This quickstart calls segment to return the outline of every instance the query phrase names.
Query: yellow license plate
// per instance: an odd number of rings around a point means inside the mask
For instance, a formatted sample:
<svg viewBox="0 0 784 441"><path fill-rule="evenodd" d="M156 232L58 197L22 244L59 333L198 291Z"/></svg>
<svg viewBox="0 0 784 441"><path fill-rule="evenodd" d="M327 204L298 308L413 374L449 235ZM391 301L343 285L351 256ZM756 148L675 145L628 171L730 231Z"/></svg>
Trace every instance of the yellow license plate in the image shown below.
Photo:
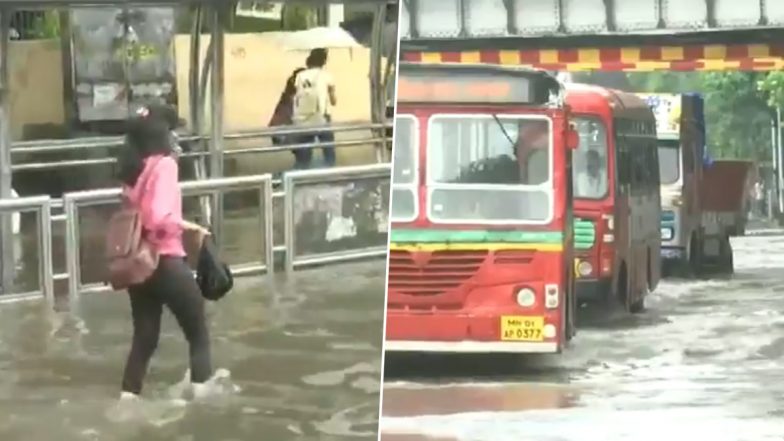
<svg viewBox="0 0 784 441"><path fill-rule="evenodd" d="M574 277L575 279L580 278L580 275L578 267L579 267L580 259L576 258L574 260L574 273L573 271Z"/></svg>
<svg viewBox="0 0 784 441"><path fill-rule="evenodd" d="M543 331L544 321L543 317L519 316L501 316L501 339L504 341L544 341Z"/></svg>

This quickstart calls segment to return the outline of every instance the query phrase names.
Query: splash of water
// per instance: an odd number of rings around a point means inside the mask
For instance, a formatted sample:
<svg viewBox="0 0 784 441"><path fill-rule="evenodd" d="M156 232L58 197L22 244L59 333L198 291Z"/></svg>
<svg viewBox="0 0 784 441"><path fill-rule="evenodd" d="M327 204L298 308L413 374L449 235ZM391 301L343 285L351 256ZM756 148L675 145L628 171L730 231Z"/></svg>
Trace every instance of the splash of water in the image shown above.
<svg viewBox="0 0 784 441"><path fill-rule="evenodd" d="M229 396L241 392L241 388L232 382L231 373L228 369L221 368L216 370L212 377L203 384L195 384L190 382L190 368L186 371L181 381L170 388L168 396L174 399L181 399L198 401L212 398Z"/></svg>

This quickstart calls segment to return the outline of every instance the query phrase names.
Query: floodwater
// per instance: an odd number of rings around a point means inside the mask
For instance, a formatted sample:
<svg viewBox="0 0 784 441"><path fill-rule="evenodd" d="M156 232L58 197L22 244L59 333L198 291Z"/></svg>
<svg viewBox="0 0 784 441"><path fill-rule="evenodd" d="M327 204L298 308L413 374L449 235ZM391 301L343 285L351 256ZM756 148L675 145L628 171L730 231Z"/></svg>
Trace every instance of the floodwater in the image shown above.
<svg viewBox="0 0 784 441"><path fill-rule="evenodd" d="M0 304L0 441L123 441L127 440L226 441L303 439L310 440L377 439L385 275L385 260L377 260L299 270L292 276L238 278L233 293L208 307L215 367L224 375L213 383L213 395L208 400L193 402L182 389L187 367L187 346L171 314L165 313L162 338L146 381L142 404L132 409L118 407L119 383L132 332L127 296L121 292L83 295L74 313L52 312L41 302ZM233 264L257 260L261 244L256 211L241 207L228 213L225 258ZM99 263L102 225L110 211L85 209L82 215L82 261L84 282L100 280ZM21 248L19 291L35 288L35 239L25 236ZM62 230L55 227L55 270L63 271Z"/></svg>
<svg viewBox="0 0 784 441"><path fill-rule="evenodd" d="M736 273L731 280L665 280L649 298L647 311L635 317L620 312L588 319L565 354L551 357L507 358L387 356L381 426L383 441L592 441L710 439L714 441L755 441L780 440L784 435L784 231L734 239Z"/></svg>

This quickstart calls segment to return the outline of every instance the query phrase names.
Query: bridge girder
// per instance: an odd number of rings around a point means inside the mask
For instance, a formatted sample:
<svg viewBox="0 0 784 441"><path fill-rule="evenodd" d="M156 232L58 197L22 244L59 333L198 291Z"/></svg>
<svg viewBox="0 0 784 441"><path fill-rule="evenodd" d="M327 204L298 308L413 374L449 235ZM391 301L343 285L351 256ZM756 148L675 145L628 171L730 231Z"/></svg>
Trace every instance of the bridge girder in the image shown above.
<svg viewBox="0 0 784 441"><path fill-rule="evenodd" d="M528 49L518 50L498 49L490 45L480 50L453 50L449 48L441 50L437 48L424 51L401 50L401 57L404 61L437 63L441 62L466 63L482 63L525 66L551 71L699 71L771 71L784 69L784 44L771 45L763 44L735 44L731 45L641 46L581 48L577 49Z"/></svg>
<svg viewBox="0 0 784 441"><path fill-rule="evenodd" d="M587 47L629 45L640 45L639 41L664 45L722 43L772 42L781 40L784 23L784 2L773 0L754 0L743 2L736 0L401 0L401 32L402 48L409 50L425 49L429 46L442 43L446 40L470 47L480 41L486 43L491 39L495 48L506 49L532 47Z"/></svg>
<svg viewBox="0 0 784 441"><path fill-rule="evenodd" d="M552 71L667 71L732 70L767 71L784 69L784 2L771 0L740 2L736 0L401 0L401 58L410 61L482 63L524 65Z"/></svg>

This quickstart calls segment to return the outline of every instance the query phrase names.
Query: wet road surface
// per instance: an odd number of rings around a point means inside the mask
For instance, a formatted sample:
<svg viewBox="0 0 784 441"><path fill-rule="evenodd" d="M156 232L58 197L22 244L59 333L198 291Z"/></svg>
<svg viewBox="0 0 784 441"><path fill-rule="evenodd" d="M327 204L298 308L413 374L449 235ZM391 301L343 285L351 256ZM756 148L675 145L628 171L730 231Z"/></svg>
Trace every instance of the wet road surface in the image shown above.
<svg viewBox="0 0 784 441"><path fill-rule="evenodd" d="M119 393L120 374L130 345L131 327L127 295L116 293L84 295L79 305L79 317L84 320L83 328L69 315L51 313L42 303L16 303L0 306L0 441L52 441L104 441L127 440L226 441L303 439L308 440L376 440L377 432L385 261L379 260L297 271L292 278L240 278L232 293L208 309L215 367L228 370L230 377L216 384L215 397L203 403L182 404L177 390L187 367L187 347L171 314L165 313L163 335L146 382L140 418L119 420L114 411Z"/></svg>
<svg viewBox="0 0 784 441"><path fill-rule="evenodd" d="M647 311L637 317L619 313L584 323L571 346L563 356L515 358L387 356L381 429L383 441L573 441L710 439L714 441L760 441L784 439L784 236L782 232L734 239L736 273L731 280L664 280L649 298Z"/></svg>

